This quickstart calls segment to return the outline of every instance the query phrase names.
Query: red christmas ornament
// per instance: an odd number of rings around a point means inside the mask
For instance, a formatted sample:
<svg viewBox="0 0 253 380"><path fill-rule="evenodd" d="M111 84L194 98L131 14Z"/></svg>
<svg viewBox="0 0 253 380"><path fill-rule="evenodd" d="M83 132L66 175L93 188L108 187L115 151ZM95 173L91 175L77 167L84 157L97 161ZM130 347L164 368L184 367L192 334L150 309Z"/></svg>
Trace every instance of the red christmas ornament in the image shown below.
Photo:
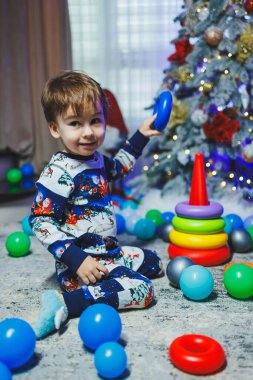
<svg viewBox="0 0 253 380"><path fill-rule="evenodd" d="M244 7L248 13L253 13L253 0L245 0L244 5Z"/></svg>
<svg viewBox="0 0 253 380"><path fill-rule="evenodd" d="M222 144L225 143L231 143L232 139L232 137L238 130L240 126L240 122L236 120L232 120L226 116L223 112L217 112L212 121L207 121L204 125L203 129L206 136L209 139L215 140L217 142Z"/></svg>
<svg viewBox="0 0 253 380"><path fill-rule="evenodd" d="M177 51L168 57L168 61L172 61L178 64L183 64L186 62L185 59L186 58L188 54L190 54L193 48L193 45L191 45L188 39L184 36L180 39L182 40L177 40L174 42L176 50Z"/></svg>

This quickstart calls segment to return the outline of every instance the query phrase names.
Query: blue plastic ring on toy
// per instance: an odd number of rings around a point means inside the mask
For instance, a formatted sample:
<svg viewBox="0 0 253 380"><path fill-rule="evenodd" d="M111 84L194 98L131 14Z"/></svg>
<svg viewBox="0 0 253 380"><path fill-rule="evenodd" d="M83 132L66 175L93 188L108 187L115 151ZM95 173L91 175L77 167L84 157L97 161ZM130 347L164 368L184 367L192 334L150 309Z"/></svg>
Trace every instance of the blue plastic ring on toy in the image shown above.
<svg viewBox="0 0 253 380"><path fill-rule="evenodd" d="M167 126L170 116L172 108L172 96L169 90L163 90L165 91L161 92L156 101L154 108L153 114L157 114L157 116L154 122L154 127L152 127L156 130L161 131Z"/></svg>

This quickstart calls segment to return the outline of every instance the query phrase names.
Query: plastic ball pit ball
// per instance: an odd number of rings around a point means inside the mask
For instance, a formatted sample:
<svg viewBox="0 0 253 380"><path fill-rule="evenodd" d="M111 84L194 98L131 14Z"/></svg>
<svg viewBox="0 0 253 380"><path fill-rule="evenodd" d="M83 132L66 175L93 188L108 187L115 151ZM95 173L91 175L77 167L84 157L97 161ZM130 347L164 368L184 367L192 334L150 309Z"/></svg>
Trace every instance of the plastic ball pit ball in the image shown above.
<svg viewBox="0 0 253 380"><path fill-rule="evenodd" d="M232 230L237 229L239 229L244 228L244 224L242 219L241 218L241 217L236 214L229 214L225 216L224 217L225 221L227 218L230 222L232 226Z"/></svg>
<svg viewBox="0 0 253 380"><path fill-rule="evenodd" d="M20 170L23 176L26 177L30 177L34 175L34 167L29 163L25 163L27 164L23 164L20 168Z"/></svg>
<svg viewBox="0 0 253 380"><path fill-rule="evenodd" d="M36 337L34 332L31 326L25 321L21 319L15 318L9 318L11 319L6 319L0 322L0 362L2 362L10 369L18 368L23 365L30 360L34 353L36 341Z"/></svg>
<svg viewBox="0 0 253 380"><path fill-rule="evenodd" d="M202 335L192 334L184 335L177 338L173 341L169 348L169 356L172 362L176 367L185 372L198 375L206 375L211 374L218 371L224 366L226 362L226 358L225 353L221 345L217 341L210 337Z"/></svg>
<svg viewBox="0 0 253 380"><path fill-rule="evenodd" d="M153 238L154 238L156 231L156 227L154 223L150 219L142 218L136 223L134 233L136 236L138 238L142 240L150 240Z"/></svg>
<svg viewBox="0 0 253 380"><path fill-rule="evenodd" d="M228 264L227 264L224 269L224 271L225 273L227 269L233 265L238 264L240 264L247 265L253 269L253 263L247 262L232 262Z"/></svg>
<svg viewBox="0 0 253 380"><path fill-rule="evenodd" d="M179 281L180 281L180 277L184 269L188 267L188 266L195 265L194 261L186 257L182 256L178 256L170 261L167 266L166 271L167 276L170 282L174 287L179 288L180 288Z"/></svg>
<svg viewBox="0 0 253 380"><path fill-rule="evenodd" d="M10 256L19 257L26 255L29 251L31 242L29 237L26 233L22 232L14 232L7 237L5 245L8 252Z"/></svg>
<svg viewBox="0 0 253 380"><path fill-rule="evenodd" d="M123 347L119 344L115 342L108 342L99 346L95 353L94 357L94 361L95 367L100 375L106 378L110 379L117 378L123 374L126 369L127 365L127 356L125 351Z"/></svg>
<svg viewBox="0 0 253 380"><path fill-rule="evenodd" d="M30 236L34 236L34 234L31 227L29 223L29 215L28 215L24 217L21 224L22 224L22 228L25 233Z"/></svg>
<svg viewBox="0 0 253 380"><path fill-rule="evenodd" d="M158 227L156 233L157 231L157 235L165 242L170 242L169 235L171 231L173 228L172 224L170 222L166 222Z"/></svg>
<svg viewBox="0 0 253 380"><path fill-rule="evenodd" d="M173 99L171 93L167 90L163 90L160 94L157 99L155 104L153 114L157 114L157 116L154 122L154 126L153 127L155 130L162 131L167 125L168 124L172 108Z"/></svg>
<svg viewBox="0 0 253 380"><path fill-rule="evenodd" d="M241 228L239 229L233 229L229 236L229 244L234 252L243 253L250 251L252 245L252 241L250 233L246 230Z"/></svg>
<svg viewBox="0 0 253 380"><path fill-rule="evenodd" d="M120 234L124 232L125 230L126 225L125 218L121 215L116 213L115 215L116 221L117 230L117 234Z"/></svg>
<svg viewBox="0 0 253 380"><path fill-rule="evenodd" d="M202 266L198 265L193 265L188 267L183 270L180 279L180 287L184 295L188 298L192 300L197 301L205 299L210 295L213 289L214 285L214 281L211 272L206 268Z"/></svg>
<svg viewBox="0 0 253 380"><path fill-rule="evenodd" d="M7 181L11 184L16 184L20 182L22 178L22 174L20 170L16 168L12 168L7 171L6 176Z"/></svg>
<svg viewBox="0 0 253 380"><path fill-rule="evenodd" d="M163 224L164 224L164 220L163 220L161 212L158 210L152 209L154 210L150 210L146 213L145 218L149 219L154 222L155 226L158 227Z"/></svg>
<svg viewBox="0 0 253 380"><path fill-rule="evenodd" d="M141 218L141 217L136 211L132 210L133 211L131 215L131 216L126 219L126 232L129 234L134 234L136 224Z"/></svg>
<svg viewBox="0 0 253 380"><path fill-rule="evenodd" d="M162 217L165 223L170 222L172 222L173 217L174 219L175 214L172 212L167 211L162 213Z"/></svg>
<svg viewBox="0 0 253 380"><path fill-rule="evenodd" d="M11 373L8 368L5 364L0 362L0 379L3 380L12 380L12 376Z"/></svg>
<svg viewBox="0 0 253 380"><path fill-rule="evenodd" d="M247 217L244 221L244 228L247 229L252 226L253 226L253 215L251 215Z"/></svg>
<svg viewBox="0 0 253 380"><path fill-rule="evenodd" d="M224 276L224 285L228 293L232 296L239 299L247 299L253 296L253 270L250 266L242 264L236 264L231 266L225 271Z"/></svg>
<svg viewBox="0 0 253 380"><path fill-rule="evenodd" d="M89 349L96 350L100 345L109 341L116 341L120 338L122 327L121 319L117 311L112 307L108 305L104 304L95 304L85 309L81 316L78 325L79 335L83 342Z"/></svg>
<svg viewBox="0 0 253 380"><path fill-rule="evenodd" d="M251 226L247 228L247 232L248 232L251 238L251 249L253 249L253 226Z"/></svg>

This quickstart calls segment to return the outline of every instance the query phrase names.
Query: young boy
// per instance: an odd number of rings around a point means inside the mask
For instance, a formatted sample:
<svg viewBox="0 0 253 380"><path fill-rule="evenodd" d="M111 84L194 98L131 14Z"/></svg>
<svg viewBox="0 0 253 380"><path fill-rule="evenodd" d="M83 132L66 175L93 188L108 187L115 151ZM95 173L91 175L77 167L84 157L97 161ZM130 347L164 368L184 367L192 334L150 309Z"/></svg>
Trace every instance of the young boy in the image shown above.
<svg viewBox="0 0 253 380"><path fill-rule="evenodd" d="M36 236L55 258L56 274L64 294L50 289L43 293L40 315L35 328L38 340L57 329L69 318L79 316L86 307L95 303L106 303L118 309L143 308L149 305L154 295L152 282L148 279L160 274L162 270L161 260L154 251L126 246L120 247L116 238L116 228L113 207L107 182L128 174L151 136L161 133L152 129L155 115L144 121L140 128L117 154L114 159L110 159L97 152L104 140L108 107L106 98L100 86L95 80L80 72L67 71L60 74L46 83L42 95L42 105L51 135L62 142L63 150L53 155L49 163L44 169L37 183L37 192L32 208L30 223Z"/></svg>

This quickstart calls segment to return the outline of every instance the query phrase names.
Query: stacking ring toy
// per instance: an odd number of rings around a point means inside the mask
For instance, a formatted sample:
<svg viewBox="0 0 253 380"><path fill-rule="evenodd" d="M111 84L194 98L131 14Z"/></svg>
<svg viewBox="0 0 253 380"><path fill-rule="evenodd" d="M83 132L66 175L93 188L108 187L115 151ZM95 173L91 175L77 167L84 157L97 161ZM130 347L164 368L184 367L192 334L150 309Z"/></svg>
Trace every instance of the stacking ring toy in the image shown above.
<svg viewBox="0 0 253 380"><path fill-rule="evenodd" d="M220 203L212 201L209 202L209 205L199 205L201 206L195 205L191 205L187 202L189 201L185 201L177 204L175 208L176 215L187 218L202 219L209 219L218 218L222 215L223 211L223 207Z"/></svg>
<svg viewBox="0 0 253 380"><path fill-rule="evenodd" d="M252 268L253 270L253 263L245 262L232 262L225 266L224 271L225 273L227 269L231 266L237 264L241 264L246 265Z"/></svg>
<svg viewBox="0 0 253 380"><path fill-rule="evenodd" d="M230 250L228 246L220 247L222 248L212 249L200 250L184 248L173 244L170 244L168 248L168 253L170 258L172 259L176 257L181 256L187 257L194 261L195 264L209 267L210 266L214 266L222 264L226 262L230 259Z"/></svg>
<svg viewBox="0 0 253 380"><path fill-rule="evenodd" d="M157 99L155 104L153 114L157 114L157 116L154 122L154 126L152 127L156 130L161 131L167 126L170 116L172 108L172 97L171 93L167 90L163 90L160 94Z"/></svg>
<svg viewBox="0 0 253 380"><path fill-rule="evenodd" d="M212 249L219 248L223 246L227 243L228 238L227 234L223 232L215 234L207 235L190 234L186 233L180 232L174 229L172 229L169 234L169 238L172 243L182 247L189 248L193 248L197 250L200 249Z"/></svg>
<svg viewBox="0 0 253 380"><path fill-rule="evenodd" d="M182 218L178 216L175 216L172 221L172 224L176 230L183 232L189 233L206 234L210 234L217 233L223 231L223 230L225 226L225 222L223 218L213 219L207 220L209 219L196 219Z"/></svg>
<svg viewBox="0 0 253 380"><path fill-rule="evenodd" d="M172 362L176 367L185 372L193 374L201 375L205 375L213 373L221 369L224 365L226 361L225 353L221 345L215 340L207 336L194 334L190 334L181 336L175 339L170 346L168 354Z"/></svg>

